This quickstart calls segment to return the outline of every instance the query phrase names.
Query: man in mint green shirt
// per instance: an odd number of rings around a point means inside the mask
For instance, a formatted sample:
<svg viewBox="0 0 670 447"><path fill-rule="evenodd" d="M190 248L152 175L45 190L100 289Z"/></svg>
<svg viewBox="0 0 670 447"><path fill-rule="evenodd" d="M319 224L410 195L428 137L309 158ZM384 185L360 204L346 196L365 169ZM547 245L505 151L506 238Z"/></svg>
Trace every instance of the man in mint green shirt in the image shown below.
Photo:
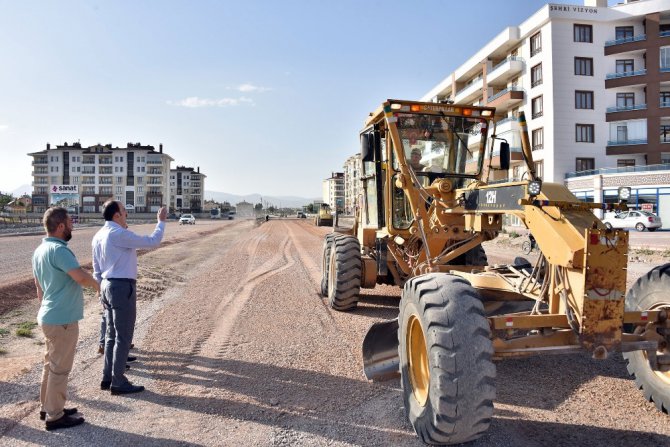
<svg viewBox="0 0 670 447"><path fill-rule="evenodd" d="M99 285L92 276L81 268L72 251L66 246L72 235L72 222L65 208L53 207L44 212L43 223L47 236L33 254L32 264L38 298L41 303L37 318L45 336L45 354L40 395L41 406L40 419L46 419L46 430L72 427L84 423L84 418L73 416L78 412L76 408L66 408L68 376L72 368L79 330L77 322L83 318L83 287L92 287L99 293Z"/></svg>

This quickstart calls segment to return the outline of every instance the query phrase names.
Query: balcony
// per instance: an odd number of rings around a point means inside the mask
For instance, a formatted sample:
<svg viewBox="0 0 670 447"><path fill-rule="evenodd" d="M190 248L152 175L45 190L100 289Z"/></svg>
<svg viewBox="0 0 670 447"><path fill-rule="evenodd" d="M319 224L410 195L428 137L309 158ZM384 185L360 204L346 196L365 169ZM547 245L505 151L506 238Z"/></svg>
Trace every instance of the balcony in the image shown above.
<svg viewBox="0 0 670 447"><path fill-rule="evenodd" d="M670 170L670 164L660 164L656 165L632 166L613 168L603 168L584 171L570 172L565 174L565 179L583 176L599 175L614 174L636 172L645 172L665 170Z"/></svg>
<svg viewBox="0 0 670 447"><path fill-rule="evenodd" d="M643 119L647 117L647 104L636 104L638 105L626 106L622 106L608 107L606 111L606 122L620 121L638 119Z"/></svg>
<svg viewBox="0 0 670 447"><path fill-rule="evenodd" d="M609 55L625 53L635 51L640 51L644 50L645 42L647 39L646 33L641 35L611 40L605 42L604 55Z"/></svg>
<svg viewBox="0 0 670 447"><path fill-rule="evenodd" d="M473 80L460 90L455 93L454 99L456 103L466 103L473 102L476 97L481 96L481 91L483 87L483 78L480 76Z"/></svg>
<svg viewBox="0 0 670 447"><path fill-rule="evenodd" d="M95 164L95 158L93 157L83 157L82 162L82 164Z"/></svg>
<svg viewBox="0 0 670 447"><path fill-rule="evenodd" d="M109 175L113 174L112 168L110 167L100 167L99 172L99 174L104 174Z"/></svg>
<svg viewBox="0 0 670 447"><path fill-rule="evenodd" d="M146 161L146 164L151 164L162 165L162 160L154 160L150 159Z"/></svg>
<svg viewBox="0 0 670 447"><path fill-rule="evenodd" d="M630 71L615 73L608 73L606 76L606 80L625 78L635 76L641 76L646 75L647 71L646 69L642 69L640 70Z"/></svg>
<svg viewBox="0 0 670 447"><path fill-rule="evenodd" d="M647 144L648 140L646 138L642 139L638 139L618 140L608 140L607 145L608 146L619 146L638 145Z"/></svg>
<svg viewBox="0 0 670 447"><path fill-rule="evenodd" d="M39 185L46 185L48 184L48 180L46 179L37 179L32 182L32 186Z"/></svg>
<svg viewBox="0 0 670 447"><path fill-rule="evenodd" d="M110 157L100 157L98 163L102 165L112 164L112 158Z"/></svg>
<svg viewBox="0 0 670 447"><path fill-rule="evenodd" d="M624 44L625 43L641 41L646 40L647 37L645 33L642 35L634 36L611 40L605 42L605 47Z"/></svg>
<svg viewBox="0 0 670 447"><path fill-rule="evenodd" d="M626 106L622 106L608 107L607 109L607 113L623 112L627 111L642 110L646 110L648 105L644 104L640 104L638 105Z"/></svg>
<svg viewBox="0 0 670 447"><path fill-rule="evenodd" d="M487 98L486 105L498 108L502 110L506 110L512 105L522 101L524 98L524 90L517 86L513 86L498 92L491 97Z"/></svg>
<svg viewBox="0 0 670 447"><path fill-rule="evenodd" d="M35 169L32 173L33 176L40 175L48 175L48 170L44 169Z"/></svg>
<svg viewBox="0 0 670 447"><path fill-rule="evenodd" d="M150 169L147 171L147 175L162 175L162 170L158 169Z"/></svg>
<svg viewBox="0 0 670 447"><path fill-rule="evenodd" d="M499 63L487 73L487 83L491 84L497 81L506 81L510 77L521 72L524 66L524 62L523 58L515 56L511 56Z"/></svg>
<svg viewBox="0 0 670 447"><path fill-rule="evenodd" d="M32 163L32 165L44 165L48 164L48 159L46 158L35 158Z"/></svg>

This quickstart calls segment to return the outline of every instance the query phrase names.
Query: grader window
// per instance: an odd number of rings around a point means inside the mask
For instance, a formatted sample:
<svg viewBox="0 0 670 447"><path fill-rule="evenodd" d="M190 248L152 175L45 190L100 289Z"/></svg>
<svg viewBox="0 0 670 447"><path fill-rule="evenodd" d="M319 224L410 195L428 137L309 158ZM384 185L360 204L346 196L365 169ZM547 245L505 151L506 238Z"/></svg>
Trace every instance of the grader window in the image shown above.
<svg viewBox="0 0 670 447"><path fill-rule="evenodd" d="M397 125L402 143L403 152L408 164L417 172L426 172L445 175L477 175L481 165L478 155L483 150L489 123L485 119L459 116L442 116L405 113L398 113Z"/></svg>

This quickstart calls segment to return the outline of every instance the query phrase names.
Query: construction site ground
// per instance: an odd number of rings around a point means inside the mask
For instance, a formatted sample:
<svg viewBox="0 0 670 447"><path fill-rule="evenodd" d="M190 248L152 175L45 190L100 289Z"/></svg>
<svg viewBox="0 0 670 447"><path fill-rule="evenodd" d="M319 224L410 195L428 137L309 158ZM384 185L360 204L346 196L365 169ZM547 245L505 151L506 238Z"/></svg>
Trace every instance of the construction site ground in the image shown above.
<svg viewBox="0 0 670 447"><path fill-rule="evenodd" d="M169 222L162 247L141 253L139 260L138 307L134 354L138 357L127 374L130 380L147 388L143 393L117 397L99 389L103 358L96 353L101 304L87 291L84 321L80 321L80 338L70 381L68 406L77 406L87 423L68 430L47 432L37 414L43 338L39 327L32 330L32 338L15 335L20 324L34 321L38 306L30 268L31 254L42 238L38 235L0 238L0 413L0 446L20 445L263 446L421 446L404 413L399 379L378 383L367 382L362 371L361 343L370 324L397 316L400 289L386 285L363 290L358 310L347 313L334 312L318 294L321 271L321 246L328 227L316 227L305 219L282 219L259 224L254 221L200 221L191 227ZM491 429L471 446L670 446L670 420L644 399L628 375L620 353L600 362L585 354L506 360L497 363L497 396ZM629 284L655 266L669 262L666 251L637 249L630 252ZM490 263L508 262L520 253L521 238L506 236L485 245ZM90 241L97 228L77 228L70 244L82 264L91 266ZM135 225L133 231L149 234L153 225Z"/></svg>

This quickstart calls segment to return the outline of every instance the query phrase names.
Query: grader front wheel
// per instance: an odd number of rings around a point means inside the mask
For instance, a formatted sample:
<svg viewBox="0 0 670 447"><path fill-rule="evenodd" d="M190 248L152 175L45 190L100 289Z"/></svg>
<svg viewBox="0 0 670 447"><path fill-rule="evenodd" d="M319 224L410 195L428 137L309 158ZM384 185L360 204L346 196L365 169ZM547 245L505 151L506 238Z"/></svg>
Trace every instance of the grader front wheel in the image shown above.
<svg viewBox="0 0 670 447"><path fill-rule="evenodd" d="M476 439L488 429L491 420L495 395L495 367L492 361L493 352L488 321L485 317L482 303L475 290L462 278L441 273L434 273L410 279L404 286L400 307L399 322L399 351L402 389L406 412L415 431L422 441L429 444L458 444Z"/></svg>
<svg viewBox="0 0 670 447"><path fill-rule="evenodd" d="M331 246L328 276L328 296L330 305L334 310L343 311L351 310L357 307L361 283L361 275L362 271L360 243L356 237L345 235L334 236Z"/></svg>
<svg viewBox="0 0 670 447"><path fill-rule="evenodd" d="M329 268L330 256L333 240L338 234L336 233L330 233L325 236L322 251L322 277L320 287L320 292L323 297L328 297L328 274Z"/></svg>
<svg viewBox="0 0 670 447"><path fill-rule="evenodd" d="M666 413L670 413L670 366L665 362L658 362L653 369L647 351L634 351L622 354L626 360L628 372L634 377L637 385L642 391L646 399L654 403L657 409ZM668 292L670 288L670 263L652 269L635 283L631 288L626 296L626 310L634 311L666 309L666 317L670 312L670 296ZM638 327L635 333L641 333L645 330L652 330L656 332L652 335L659 343L659 348L656 353L657 357L662 356L667 359L670 354L670 324L667 319L663 322L650 323L645 327Z"/></svg>

